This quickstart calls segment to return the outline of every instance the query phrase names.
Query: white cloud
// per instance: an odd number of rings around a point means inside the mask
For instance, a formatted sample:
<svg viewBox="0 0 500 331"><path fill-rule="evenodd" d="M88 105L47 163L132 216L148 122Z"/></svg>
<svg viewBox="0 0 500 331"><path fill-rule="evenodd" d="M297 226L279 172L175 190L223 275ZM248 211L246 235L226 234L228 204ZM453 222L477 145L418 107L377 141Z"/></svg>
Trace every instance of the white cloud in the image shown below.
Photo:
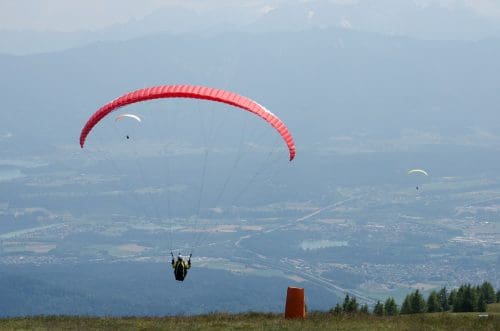
<svg viewBox="0 0 500 331"><path fill-rule="evenodd" d="M341 5L353 5L358 3L362 0L330 0L331 3L333 3Z"/></svg>
<svg viewBox="0 0 500 331"><path fill-rule="evenodd" d="M421 8L425 8L436 4L443 7L451 8L459 4L459 1L455 0L413 0L413 1L417 7Z"/></svg>
<svg viewBox="0 0 500 331"><path fill-rule="evenodd" d="M495 18L500 18L500 1L496 0L464 0L467 6L473 9L478 13L484 16Z"/></svg>
<svg viewBox="0 0 500 331"><path fill-rule="evenodd" d="M344 18L340 21L340 27L344 28L345 29L352 29L352 25L349 20L348 20Z"/></svg>
<svg viewBox="0 0 500 331"><path fill-rule="evenodd" d="M434 5L438 5L447 8L451 9L456 8L464 8L472 10L478 14L482 16L494 18L500 18L500 1L496 0L413 0L416 5L421 8L425 8Z"/></svg>
<svg viewBox="0 0 500 331"><path fill-rule="evenodd" d="M267 5L263 7L259 10L264 14L267 14L272 11L275 10L275 7L269 6Z"/></svg>

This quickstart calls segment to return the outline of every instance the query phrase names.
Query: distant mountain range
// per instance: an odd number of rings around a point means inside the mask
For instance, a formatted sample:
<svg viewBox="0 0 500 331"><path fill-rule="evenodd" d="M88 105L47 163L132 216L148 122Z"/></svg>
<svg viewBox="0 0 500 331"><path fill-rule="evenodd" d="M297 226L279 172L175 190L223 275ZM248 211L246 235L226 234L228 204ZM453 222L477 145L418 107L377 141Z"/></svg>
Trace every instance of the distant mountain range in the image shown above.
<svg viewBox="0 0 500 331"><path fill-rule="evenodd" d="M212 35L221 33L244 32L301 31L314 28L319 29L338 28L431 40L476 40L500 35L500 19L493 14L477 10L481 4L453 3L442 4L430 1L412 1L390 0L368 1L254 1L249 3L212 1L212 4L202 6L187 2L182 6L175 6L161 8L141 19L113 25L96 31L84 30L69 32L23 30L24 31L8 30L0 31L0 53L21 54L56 51L84 45L98 41L114 41L125 40L159 33Z"/></svg>

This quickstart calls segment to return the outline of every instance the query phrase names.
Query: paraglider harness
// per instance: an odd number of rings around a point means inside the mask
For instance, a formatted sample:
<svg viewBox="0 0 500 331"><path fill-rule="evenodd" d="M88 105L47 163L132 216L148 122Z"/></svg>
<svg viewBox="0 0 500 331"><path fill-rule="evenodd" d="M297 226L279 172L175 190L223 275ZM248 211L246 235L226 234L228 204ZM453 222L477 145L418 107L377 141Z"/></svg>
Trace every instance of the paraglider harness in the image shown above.
<svg viewBox="0 0 500 331"><path fill-rule="evenodd" d="M188 270L191 266L191 258L192 254L190 254L187 262L187 264L179 254L179 256L175 262L173 254L171 251L172 260L171 263L174 270L174 275L176 280L179 281L184 281L185 277L187 276L187 272Z"/></svg>

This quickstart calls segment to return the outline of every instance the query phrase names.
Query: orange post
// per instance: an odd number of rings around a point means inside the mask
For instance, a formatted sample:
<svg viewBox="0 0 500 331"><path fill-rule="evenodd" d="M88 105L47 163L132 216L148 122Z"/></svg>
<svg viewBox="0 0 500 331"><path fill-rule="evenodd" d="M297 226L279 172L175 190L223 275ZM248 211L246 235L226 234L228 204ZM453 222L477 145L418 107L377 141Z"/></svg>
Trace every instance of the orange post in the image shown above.
<svg viewBox="0 0 500 331"><path fill-rule="evenodd" d="M285 318L290 319L304 319L306 318L304 289L295 287L288 287L287 292L285 311Z"/></svg>

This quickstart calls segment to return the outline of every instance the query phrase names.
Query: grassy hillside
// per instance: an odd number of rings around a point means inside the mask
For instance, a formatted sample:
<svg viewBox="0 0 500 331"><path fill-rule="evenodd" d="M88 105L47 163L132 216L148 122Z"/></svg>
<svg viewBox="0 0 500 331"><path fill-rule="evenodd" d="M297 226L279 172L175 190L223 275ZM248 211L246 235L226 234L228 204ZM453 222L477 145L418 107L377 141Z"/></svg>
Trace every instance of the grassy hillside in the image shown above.
<svg viewBox="0 0 500 331"><path fill-rule="evenodd" d="M353 316L335 316L325 313L311 313L305 321L295 321L285 320L281 314L247 313L243 314L213 314L190 317L138 318L105 318L83 317L60 317L54 316L6 319L0 319L0 330L24 330L28 329L47 330L154 330L162 329L169 330L500 330L500 313L489 313L488 317L480 317L478 313L451 314L447 313L395 316L397 317L381 317L357 315Z"/></svg>
<svg viewBox="0 0 500 331"><path fill-rule="evenodd" d="M488 313L493 314L499 314L500 316L500 303L496 303L492 304L489 304L488 307Z"/></svg>

